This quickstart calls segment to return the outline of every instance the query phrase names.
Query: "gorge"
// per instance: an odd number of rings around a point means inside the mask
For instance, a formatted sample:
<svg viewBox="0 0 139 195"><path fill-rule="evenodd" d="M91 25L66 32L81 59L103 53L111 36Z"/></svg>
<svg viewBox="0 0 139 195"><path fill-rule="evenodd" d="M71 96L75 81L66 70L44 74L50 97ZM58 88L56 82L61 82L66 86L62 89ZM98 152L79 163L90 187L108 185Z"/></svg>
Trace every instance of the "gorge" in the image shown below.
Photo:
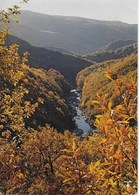
<svg viewBox="0 0 139 195"><path fill-rule="evenodd" d="M73 121L75 122L76 128L75 127L74 131L77 136L81 136L81 138L83 134L85 135L90 134L88 133L92 131L92 129L91 125L87 121L87 117L85 112L82 108L81 110L80 104L80 100L81 92L77 89L79 88L75 88L70 90L70 94L68 98L68 101L72 111Z"/></svg>
<svg viewBox="0 0 139 195"><path fill-rule="evenodd" d="M16 5L13 9L9 9L0 13L1 18L0 21L0 70L0 194L20 194L73 195L86 194L99 195L103 194L107 195L118 194L136 194L138 188L137 183L138 179L137 170L137 150L138 146L137 127L137 46L136 42L137 26L117 21L102 21L77 17L51 16L35 13L28 11L22 11L20 16L23 21L19 26L11 24L11 32L18 36L9 35L9 31L3 29L13 18L18 11L18 7Z"/></svg>

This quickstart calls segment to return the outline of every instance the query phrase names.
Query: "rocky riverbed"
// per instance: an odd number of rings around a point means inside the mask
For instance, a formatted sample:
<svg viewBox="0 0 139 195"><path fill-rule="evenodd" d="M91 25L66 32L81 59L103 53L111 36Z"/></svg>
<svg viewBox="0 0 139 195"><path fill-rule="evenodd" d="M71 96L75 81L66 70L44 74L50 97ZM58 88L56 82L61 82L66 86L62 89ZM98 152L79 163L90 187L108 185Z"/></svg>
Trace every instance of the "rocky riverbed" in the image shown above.
<svg viewBox="0 0 139 195"><path fill-rule="evenodd" d="M72 110L73 116L73 120L75 121L76 127L74 131L77 134L75 135L82 136L84 134L89 134L87 133L91 131L92 130L93 130L89 123L87 122L87 118L85 112L81 109L79 105L80 99L80 91L77 89L72 89L70 92L70 96L68 98L69 105L70 105Z"/></svg>

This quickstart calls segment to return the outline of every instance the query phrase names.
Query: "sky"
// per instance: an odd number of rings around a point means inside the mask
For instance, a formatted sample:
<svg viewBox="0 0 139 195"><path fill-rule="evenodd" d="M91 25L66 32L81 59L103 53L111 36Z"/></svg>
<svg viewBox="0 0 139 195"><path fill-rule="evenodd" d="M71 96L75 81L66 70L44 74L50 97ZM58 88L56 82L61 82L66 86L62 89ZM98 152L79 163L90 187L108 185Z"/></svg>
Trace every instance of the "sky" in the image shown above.
<svg viewBox="0 0 139 195"><path fill-rule="evenodd" d="M29 0L28 4L18 3L22 0L0 0L0 10L4 9L13 5L18 5L24 10L29 10L46 14L55 15L76 16L95 19L104 20L115 20L122 21L127 23L134 24L138 23L138 0Z"/></svg>

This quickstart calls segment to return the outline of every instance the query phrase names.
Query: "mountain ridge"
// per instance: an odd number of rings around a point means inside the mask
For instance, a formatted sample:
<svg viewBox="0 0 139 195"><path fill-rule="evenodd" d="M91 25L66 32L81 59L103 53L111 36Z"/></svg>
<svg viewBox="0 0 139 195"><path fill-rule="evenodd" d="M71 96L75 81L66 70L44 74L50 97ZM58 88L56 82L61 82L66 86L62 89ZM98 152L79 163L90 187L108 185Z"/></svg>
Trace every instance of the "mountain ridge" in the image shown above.
<svg viewBox="0 0 139 195"><path fill-rule="evenodd" d="M38 68L42 68L46 70L52 69L56 69L57 70L62 74L63 74L68 81L69 82L73 83L75 81L75 77L76 75L81 69L86 68L86 67L91 65L92 63L75 55L68 54L64 54L56 51L52 51L52 50L40 47L37 47L32 45L26 41L20 39L15 36L11 35L10 34L7 38L6 45L14 44L15 43L19 45L19 52L21 56L25 50L26 51L29 52L29 56L28 58L30 67Z"/></svg>
<svg viewBox="0 0 139 195"><path fill-rule="evenodd" d="M122 47L128 46L128 45L136 43L136 41L130 40L118 40L116 41L111 43L107 45L103 48L98 51L98 52L105 51L114 51Z"/></svg>
<svg viewBox="0 0 139 195"><path fill-rule="evenodd" d="M14 24L10 25L12 34L27 41L31 44L41 47L53 47L60 48L71 51L76 53L83 54L89 53L98 50L111 42L115 41L119 39L130 39L137 40L137 24L129 24L117 21L116 22L112 21L105 21L89 19L79 17L57 16L48 15L27 11L21 11L21 15L18 17L21 22L19 26Z"/></svg>
<svg viewBox="0 0 139 195"><path fill-rule="evenodd" d="M132 43L134 44L125 45L127 46L119 47L118 49L114 50L103 50L96 52L92 54L85 55L84 58L90 61L92 61L92 63L96 62L98 63L109 60L119 59L127 56L133 53L135 53L136 55L137 51L137 43Z"/></svg>
<svg viewBox="0 0 139 195"><path fill-rule="evenodd" d="M49 16L53 16L59 18L67 18L71 19L69 18L79 20L79 19L83 20L87 20L96 21L102 23L100 22L105 22L108 23L106 22L112 23L110 22L115 22L120 24L121 23L127 25L125 24L129 24L129 23L123 21L117 20L105 20L97 19L86 17L76 16L60 15L54 14L54 15L42 13L36 11L26 10L21 10L21 12L24 12L35 13L39 15ZM132 23L134 24L130 24L133 25L136 25L136 23Z"/></svg>

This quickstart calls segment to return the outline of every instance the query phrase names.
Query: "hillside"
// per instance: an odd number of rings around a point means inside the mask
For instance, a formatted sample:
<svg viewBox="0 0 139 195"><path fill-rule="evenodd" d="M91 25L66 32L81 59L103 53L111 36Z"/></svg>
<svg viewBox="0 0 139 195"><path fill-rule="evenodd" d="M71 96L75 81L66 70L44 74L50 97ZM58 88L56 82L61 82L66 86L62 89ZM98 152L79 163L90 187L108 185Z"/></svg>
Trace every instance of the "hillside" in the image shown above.
<svg viewBox="0 0 139 195"><path fill-rule="evenodd" d="M76 53L83 54L90 53L98 50L110 43L119 40L125 40L129 39L133 40L137 40L137 25L133 25L125 23L118 21L105 21L89 19L77 17L56 16L46 15L42 14L28 11L22 11L20 17L19 17L21 21L19 25L10 25L12 34L22 39L27 41L31 44L36 46L48 48L47 47L63 48L62 49L71 51Z"/></svg>
<svg viewBox="0 0 139 195"><path fill-rule="evenodd" d="M81 107L85 108L89 116L90 120L94 119L94 115L98 114L98 110L96 111L92 103L92 100L96 99L96 94L100 94L102 97L109 93L111 98L113 103L113 107L122 101L120 100L121 96L119 99L115 99L116 96L113 93L115 86L112 84L115 82L110 80L105 76L106 72L111 72L112 76L113 74L116 80L118 76L119 77L123 77L124 81L124 83L128 83L128 79L130 80L131 77L136 78L137 76L137 55L135 54L130 54L132 55L126 57L122 59L116 60L106 61L102 63L93 65L83 70L79 73L78 74L76 79L78 87L82 90L81 103Z"/></svg>
<svg viewBox="0 0 139 195"><path fill-rule="evenodd" d="M29 84L25 87L28 89L29 93L27 94L25 99L26 99L32 103L36 101L38 97L43 98L43 102L42 106L41 103L36 110L36 111L26 122L27 125L36 128L39 126L43 126L47 123L51 125L53 127L62 132L66 129L72 129L74 124L72 121L72 116L69 109L68 105L66 101L66 98L69 92L70 88L69 86L64 79L64 78L60 73L55 70L52 70L52 69L47 72L39 69L29 69L29 71L27 75L28 83Z"/></svg>
<svg viewBox="0 0 139 195"><path fill-rule="evenodd" d="M102 51L114 51L118 49L132 44L136 43L136 41L130 40L119 40L114 42L113 42L100 49L99 52Z"/></svg>
<svg viewBox="0 0 139 195"><path fill-rule="evenodd" d="M126 46L126 51L118 51L125 53L126 57L101 63L95 63L91 67L89 62L73 55L65 55L65 49L59 47L62 53L57 52L31 45L27 42L9 35L7 43L5 40L9 32L5 26L19 13L17 5L13 7L0 13L0 103L0 195L29 195L84 195L118 195L137 194L138 188L138 160L137 156L138 146L137 121L137 64L136 45L133 51ZM36 27L45 27L45 24L33 17L36 21ZM80 26L80 21L84 19L65 17L74 21L76 19L79 23L78 27L76 23L75 29ZM78 88L74 85L69 85L67 81L73 82L77 73L76 79ZM24 49L30 52L30 58L28 63L28 52L23 53ZM90 122L95 128L91 128L87 117L89 117ZM123 25L123 23L115 22L115 25ZM31 35L35 39L35 29ZM81 106L87 110L81 110L80 105L81 100ZM60 73L62 70L66 78ZM108 22L109 26L114 22ZM86 131L86 125L90 126ZM58 21L53 25L57 26ZM78 73L84 66L85 68ZM124 24L127 29L128 25ZM28 24L29 19L26 18ZM28 66L29 62L32 66ZM126 36L126 29L124 33Z"/></svg>
<svg viewBox="0 0 139 195"><path fill-rule="evenodd" d="M9 128L10 120L10 112L13 113L14 108L17 115L20 124L20 114L25 110L24 116L24 120L26 129L32 128L37 129L40 127L45 126L45 124L49 124L53 127L62 132L66 129L73 129L74 124L72 121L72 116L66 100L66 98L69 94L70 88L64 78L58 71L51 69L48 71L44 71L44 70L26 67L24 68L20 67L20 71L16 74L24 78L20 79L19 83L16 87L16 82L14 85L8 82L1 77L0 81L2 85L0 86L1 91L0 95L5 94L5 97L7 97L10 104L8 104L8 111L5 111L4 115L8 117L8 120L5 126L5 128ZM16 91L21 93L22 101L21 105L19 104L18 95L16 100ZM20 106L16 107L16 102L15 104L13 100L13 96L17 102ZM31 115L25 116L26 111L31 112ZM4 124L1 119L0 125ZM25 104L25 108L21 107ZM16 122L17 127L18 122ZM21 92L19 91L21 88ZM21 111L17 110L21 109Z"/></svg>
<svg viewBox="0 0 139 195"><path fill-rule="evenodd" d="M107 60L118 59L125 57L132 54L133 53L135 53L136 55L137 51L137 43L132 43L134 44L130 44L123 47L121 47L115 50L114 48L113 51L108 50L112 47L107 47L105 47L109 49L106 49L96 52L92 54L85 55L84 58L85 59L90 61L99 63ZM114 44L110 45L112 46Z"/></svg>
<svg viewBox="0 0 139 195"><path fill-rule="evenodd" d="M74 82L75 80L76 74L84 68L92 64L88 61L84 59L77 57L73 55L64 54L59 52L49 50L44 48L36 47L31 45L27 42L16 37L11 35L9 36L8 36L6 41L6 45L10 45L14 43L18 44L20 46L19 49L19 53L22 55L24 51L28 51L29 53L29 62L28 64L32 67L38 68L42 68L46 70L52 69L56 69L57 70L62 74L64 75L65 79L66 79L70 82Z"/></svg>

